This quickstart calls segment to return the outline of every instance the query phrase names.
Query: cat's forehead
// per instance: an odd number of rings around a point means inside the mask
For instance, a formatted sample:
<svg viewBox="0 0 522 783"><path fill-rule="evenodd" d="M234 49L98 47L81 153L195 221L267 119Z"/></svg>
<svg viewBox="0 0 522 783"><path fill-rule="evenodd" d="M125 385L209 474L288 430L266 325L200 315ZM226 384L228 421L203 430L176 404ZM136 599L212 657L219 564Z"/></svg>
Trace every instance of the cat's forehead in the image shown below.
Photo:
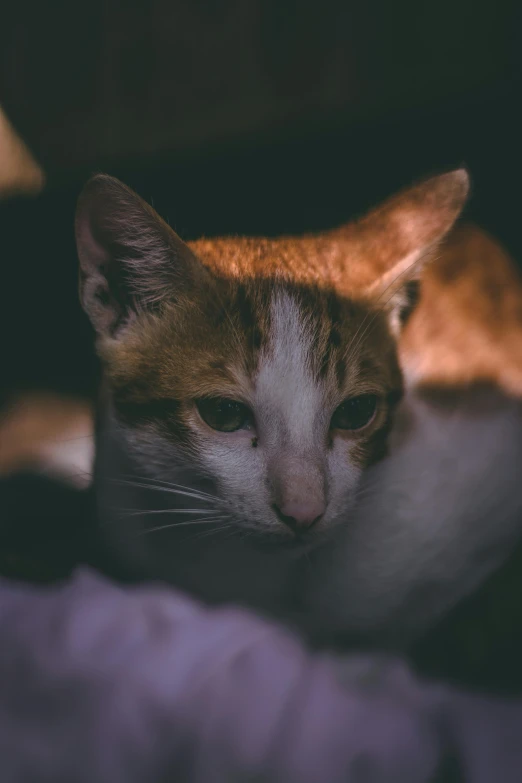
<svg viewBox="0 0 522 783"><path fill-rule="evenodd" d="M346 295L358 289L357 283L343 261L348 253L361 254L357 241L350 241L349 236L356 233L354 229L345 233L344 244L333 241L327 234L307 235L297 237L287 236L274 238L256 237L223 237L198 240L188 244L205 266L218 275L243 281L280 279L298 285L325 288L335 288L340 295ZM354 263L352 271L356 271L358 265Z"/></svg>
<svg viewBox="0 0 522 783"><path fill-rule="evenodd" d="M282 282L278 279L222 281L214 290L201 292L199 297L165 309L162 314L137 325L127 340L115 345L106 360L113 381L141 397L185 399L216 395L246 398L254 404L265 404L270 400L274 410L289 411L299 406L305 416L327 394L342 394L344 388L357 392L357 385L372 383L382 387L393 386L395 368L394 347L383 316L358 303L340 298L333 292L310 286L299 286Z"/></svg>

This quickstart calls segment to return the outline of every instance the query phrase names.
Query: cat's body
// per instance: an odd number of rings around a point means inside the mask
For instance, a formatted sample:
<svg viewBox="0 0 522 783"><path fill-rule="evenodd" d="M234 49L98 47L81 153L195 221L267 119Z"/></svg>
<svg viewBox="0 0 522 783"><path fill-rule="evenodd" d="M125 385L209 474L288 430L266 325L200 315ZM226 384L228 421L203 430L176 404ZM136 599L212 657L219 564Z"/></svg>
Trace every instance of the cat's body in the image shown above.
<svg viewBox="0 0 522 783"><path fill-rule="evenodd" d="M465 223L453 230L433 263L427 265L423 273L418 305L402 332L399 344L400 365L407 378L407 385L439 385L454 387L481 382L490 383L516 397L522 397L522 276L515 262L497 240L475 225Z"/></svg>
<svg viewBox="0 0 522 783"><path fill-rule="evenodd" d="M365 473L358 503L348 524L338 530L330 544L312 554L311 563L300 584L301 611L315 635L338 639L343 643L352 642L404 648L417 640L454 606L470 594L507 560L522 539L522 487L519 478L522 461L522 403L491 386L481 384L457 389L428 387L407 393L397 412L389 456Z"/></svg>
<svg viewBox="0 0 522 783"><path fill-rule="evenodd" d="M400 416L392 434L392 453L365 474L356 507L332 536L316 548L312 542L308 550L230 535L230 529L186 527L178 524L169 529L167 546L148 548L141 511L154 508L156 524L161 527L163 518L186 521L188 517L176 517L183 506L205 508L205 501L175 493L180 486L192 486L196 492L207 488L186 465L172 468L171 483L142 481L119 428L109 425L99 432L95 477L98 518L104 542L124 579L161 579L173 583L211 603L240 603L288 620L322 643L368 643L395 647L409 645L504 562L522 538L522 486L517 479L522 458L522 410L519 403L495 390L478 386L447 392L443 389L407 393L400 406ZM175 514L163 513L176 506Z"/></svg>
<svg viewBox="0 0 522 783"><path fill-rule="evenodd" d="M480 339L474 356L468 333L483 316L479 308L437 326L440 308L427 293L432 289L460 313L467 301L451 298L470 248L482 235L471 228L456 232L446 246L440 246L462 207L467 193L467 176L456 171L407 190L360 221L321 235L273 240L233 238L197 241L186 246L136 195L111 178L97 177L88 185L80 202L77 223L83 302L98 333L98 349L105 368L105 392L98 442L96 481L100 521L112 547L138 574L170 580L210 600L245 602L267 611L284 611L293 605L309 552L349 524L363 470L384 456L394 408L406 383L492 381L516 391L517 369L507 377ZM410 304L404 283L418 277L426 261L436 259L425 273L419 306L401 329ZM436 363L449 338L449 357L456 355L446 376L429 362L422 341L429 338ZM505 294L500 289L492 307L503 311ZM357 599L364 613L364 583L359 583ZM375 601L375 575L369 574L368 588ZM384 537L379 543L385 559L391 543ZM519 315L513 307L509 319L518 329ZM522 366L515 351L510 366ZM514 285L515 272L505 264ZM369 535L378 538L378 524Z"/></svg>

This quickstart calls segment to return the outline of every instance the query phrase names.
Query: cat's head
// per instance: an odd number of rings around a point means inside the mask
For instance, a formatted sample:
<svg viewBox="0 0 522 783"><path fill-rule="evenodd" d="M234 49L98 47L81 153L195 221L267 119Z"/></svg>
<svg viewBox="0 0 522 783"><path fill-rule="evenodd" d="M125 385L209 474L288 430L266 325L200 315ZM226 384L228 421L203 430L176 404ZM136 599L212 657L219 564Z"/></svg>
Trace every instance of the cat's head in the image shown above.
<svg viewBox="0 0 522 783"><path fill-rule="evenodd" d="M302 237L264 238L224 238L184 243L150 207L119 181L101 174L90 180L80 197L76 225L82 303L94 327L116 417L143 472L168 481L180 461L194 466L213 482L222 513L243 529L289 540L303 533L326 530L347 514L362 470L384 453L390 414L403 385L395 346L408 303L408 286L454 223L466 199L469 179L462 169L426 181L399 194L362 219L336 230Z"/></svg>

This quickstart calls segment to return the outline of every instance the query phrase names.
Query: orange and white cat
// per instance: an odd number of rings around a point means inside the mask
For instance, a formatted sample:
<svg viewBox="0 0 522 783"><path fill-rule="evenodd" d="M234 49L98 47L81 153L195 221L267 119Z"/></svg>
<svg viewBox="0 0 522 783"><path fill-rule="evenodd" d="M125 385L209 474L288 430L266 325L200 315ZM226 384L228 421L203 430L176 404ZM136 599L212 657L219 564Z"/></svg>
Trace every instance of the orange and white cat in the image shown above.
<svg viewBox="0 0 522 783"><path fill-rule="evenodd" d="M266 607L291 591L290 571L301 554L338 527L348 524L363 470L384 456L394 408L405 388L429 382L463 384L477 380L493 381L508 391L522 391L522 356L519 344L522 286L508 258L495 243L475 228L452 229L466 201L469 179L463 169L430 179L400 193L366 216L336 230L300 237L203 239L186 244L133 192L113 178L100 174L89 181L80 198L76 223L81 299L95 329L105 377L95 470L99 515L106 538L138 572L172 580L215 600L235 599ZM410 281L421 279L420 301L411 315Z"/></svg>

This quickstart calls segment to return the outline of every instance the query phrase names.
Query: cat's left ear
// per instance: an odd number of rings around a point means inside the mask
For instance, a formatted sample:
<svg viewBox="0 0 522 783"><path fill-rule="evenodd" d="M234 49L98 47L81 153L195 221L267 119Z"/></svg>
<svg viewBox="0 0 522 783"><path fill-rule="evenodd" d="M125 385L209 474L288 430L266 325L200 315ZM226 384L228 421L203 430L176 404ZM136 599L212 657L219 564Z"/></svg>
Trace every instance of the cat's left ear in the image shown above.
<svg viewBox="0 0 522 783"><path fill-rule="evenodd" d="M347 227L346 239L350 241L350 248L356 248L357 263L348 258L346 274L350 276L352 288L375 303L389 310L396 327L399 322L401 309L407 302L408 284L420 278L424 265L434 257L438 246L455 223L465 204L469 190L469 177L465 169L459 169L426 180L395 195L357 222Z"/></svg>
<svg viewBox="0 0 522 783"><path fill-rule="evenodd" d="M189 248L146 202L120 181L107 175L100 174L92 178L86 185L79 198L76 216L76 237L80 268L80 296L82 304L99 336L119 337L141 313L154 310L166 300L190 295L194 288L205 282L208 274Z"/></svg>

